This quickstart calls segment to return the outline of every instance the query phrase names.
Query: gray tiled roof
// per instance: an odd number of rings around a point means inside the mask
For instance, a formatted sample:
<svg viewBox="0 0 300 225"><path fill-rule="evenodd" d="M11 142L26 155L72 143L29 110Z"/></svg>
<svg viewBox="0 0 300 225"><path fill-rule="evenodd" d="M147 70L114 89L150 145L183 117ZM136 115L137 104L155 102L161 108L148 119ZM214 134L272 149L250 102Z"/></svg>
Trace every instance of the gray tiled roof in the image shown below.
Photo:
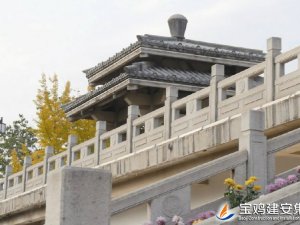
<svg viewBox="0 0 300 225"><path fill-rule="evenodd" d="M189 53L197 55L202 55L210 57L214 57L247 61L254 62L260 62L264 60L265 54L260 50L251 49L231 46L217 44L198 41L186 39L181 40L171 37L165 37L150 35L138 35L137 37L138 41L132 44L128 47L117 53L112 57L105 61L104 61L93 67L84 71L86 74L87 78L92 78L95 74L111 65L130 53L134 51L140 47L145 47L163 50L168 51L178 52Z"/></svg>
<svg viewBox="0 0 300 225"><path fill-rule="evenodd" d="M197 86L208 86L210 81L210 75L206 73L202 73L194 71L178 70L168 68L154 67L149 67L141 69L140 70L139 66L144 63L136 63L132 65L125 68L125 73L120 74L119 76L106 83L106 84L100 87L95 90L88 93L77 98L73 101L69 103L62 106L65 112L68 112L80 105L95 97L109 89L119 83L129 78L145 80L157 81L161 81L171 83L183 84Z"/></svg>

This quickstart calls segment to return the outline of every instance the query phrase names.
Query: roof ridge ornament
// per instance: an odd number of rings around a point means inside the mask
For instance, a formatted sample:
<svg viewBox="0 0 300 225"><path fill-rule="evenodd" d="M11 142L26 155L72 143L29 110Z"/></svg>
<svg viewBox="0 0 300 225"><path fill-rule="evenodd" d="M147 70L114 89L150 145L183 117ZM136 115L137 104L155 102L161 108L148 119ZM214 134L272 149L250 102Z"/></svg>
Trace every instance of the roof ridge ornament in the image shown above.
<svg viewBox="0 0 300 225"><path fill-rule="evenodd" d="M179 39L183 39L185 38L184 36L186 28L187 23L188 21L186 17L180 14L173 14L168 20L169 27L170 31L172 37Z"/></svg>

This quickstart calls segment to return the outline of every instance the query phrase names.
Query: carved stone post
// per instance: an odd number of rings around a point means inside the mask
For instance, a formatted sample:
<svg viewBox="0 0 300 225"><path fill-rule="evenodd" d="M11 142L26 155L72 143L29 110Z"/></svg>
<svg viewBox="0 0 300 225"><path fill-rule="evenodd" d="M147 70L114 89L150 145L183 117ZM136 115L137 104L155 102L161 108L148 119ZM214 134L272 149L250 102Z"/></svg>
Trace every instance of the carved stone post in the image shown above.
<svg viewBox="0 0 300 225"><path fill-rule="evenodd" d="M241 134L239 138L239 150L248 150L247 175L248 177L255 176L259 179L257 183L262 186L263 190L267 184L267 142L266 137L264 134L264 111L257 111L251 110L242 114L241 120Z"/></svg>
<svg viewBox="0 0 300 225"><path fill-rule="evenodd" d="M68 136L68 140L67 153L68 153L67 156L67 165L71 165L72 163L72 149L76 144L77 146L78 140L78 139L76 135L71 134L71 135Z"/></svg>
<svg viewBox="0 0 300 225"><path fill-rule="evenodd" d="M212 66L211 70L211 74L210 89L211 87L209 98L210 116L210 121L211 123L216 121L218 118L218 82L224 79L225 70L224 69L224 65L216 64Z"/></svg>
<svg viewBox="0 0 300 225"><path fill-rule="evenodd" d="M266 88L266 92L267 102L272 101L275 99L275 81L276 77L275 68L275 57L281 53L281 38L276 37L272 37L267 40L267 46L266 65L265 80Z"/></svg>
<svg viewBox="0 0 300 225"><path fill-rule="evenodd" d="M8 180L9 176L13 174L13 169L11 165L7 165L6 167L5 174L5 180L4 195L5 200L7 197L7 191L9 183Z"/></svg>
<svg viewBox="0 0 300 225"><path fill-rule="evenodd" d="M51 146L46 146L45 150L44 163L43 167L44 169L44 181L43 181L45 185L47 182L47 176L49 168L48 167L48 159L52 156L54 155L54 148Z"/></svg>
<svg viewBox="0 0 300 225"><path fill-rule="evenodd" d="M171 129L172 119L173 121L172 114L172 103L178 99L178 89L174 87L167 87L166 90L165 110L164 118L165 132L165 139L169 139L170 138L172 134Z"/></svg>
<svg viewBox="0 0 300 225"><path fill-rule="evenodd" d="M127 127L127 151L132 152L133 152L133 137L134 133L133 128L133 120L135 120L140 114L139 106L135 105L130 105L129 107L128 105L128 110Z"/></svg>
<svg viewBox="0 0 300 225"><path fill-rule="evenodd" d="M96 164L99 165L100 163L100 159L101 145L101 141L100 136L106 132L107 130L107 125L106 121L97 121L96 124L96 135L95 148L97 159Z"/></svg>
<svg viewBox="0 0 300 225"><path fill-rule="evenodd" d="M22 178L23 192L27 191L26 190L26 186L27 174L27 168L32 165L32 160L30 156L25 156L23 166L23 173Z"/></svg>

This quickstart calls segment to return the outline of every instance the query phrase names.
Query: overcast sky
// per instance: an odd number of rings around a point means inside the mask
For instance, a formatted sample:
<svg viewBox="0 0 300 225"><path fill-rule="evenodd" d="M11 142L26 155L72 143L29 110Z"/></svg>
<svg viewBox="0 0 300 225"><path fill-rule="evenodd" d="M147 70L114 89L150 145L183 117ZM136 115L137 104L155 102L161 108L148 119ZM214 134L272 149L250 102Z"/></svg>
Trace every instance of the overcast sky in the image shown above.
<svg viewBox="0 0 300 225"><path fill-rule="evenodd" d="M300 0L141 0L43 0L0 0L0 115L8 124L18 118L19 113L23 114L34 126L35 110L34 101L42 72L51 77L55 72L59 77L61 87L67 80L71 81L72 88L82 94L86 93L87 81L81 70L91 67L104 60L136 40L136 34L152 34L169 36L167 20L172 14L179 13L185 15L188 19L186 38L204 41L265 50L266 46L266 39L272 36L280 36L283 40L283 50L288 50L300 44L300 16L299 12Z"/></svg>

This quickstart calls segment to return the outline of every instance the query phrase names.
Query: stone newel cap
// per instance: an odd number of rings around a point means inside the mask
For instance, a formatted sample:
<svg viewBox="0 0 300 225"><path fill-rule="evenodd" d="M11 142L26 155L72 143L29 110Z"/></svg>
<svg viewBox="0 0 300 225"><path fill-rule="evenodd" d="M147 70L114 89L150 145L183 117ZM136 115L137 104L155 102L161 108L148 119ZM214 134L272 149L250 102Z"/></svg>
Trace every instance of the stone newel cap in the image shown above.
<svg viewBox="0 0 300 225"><path fill-rule="evenodd" d="M168 20L169 27L172 38L173 37L181 39L184 39L185 29L186 31L186 26L188 21L186 17L180 14L173 14Z"/></svg>

